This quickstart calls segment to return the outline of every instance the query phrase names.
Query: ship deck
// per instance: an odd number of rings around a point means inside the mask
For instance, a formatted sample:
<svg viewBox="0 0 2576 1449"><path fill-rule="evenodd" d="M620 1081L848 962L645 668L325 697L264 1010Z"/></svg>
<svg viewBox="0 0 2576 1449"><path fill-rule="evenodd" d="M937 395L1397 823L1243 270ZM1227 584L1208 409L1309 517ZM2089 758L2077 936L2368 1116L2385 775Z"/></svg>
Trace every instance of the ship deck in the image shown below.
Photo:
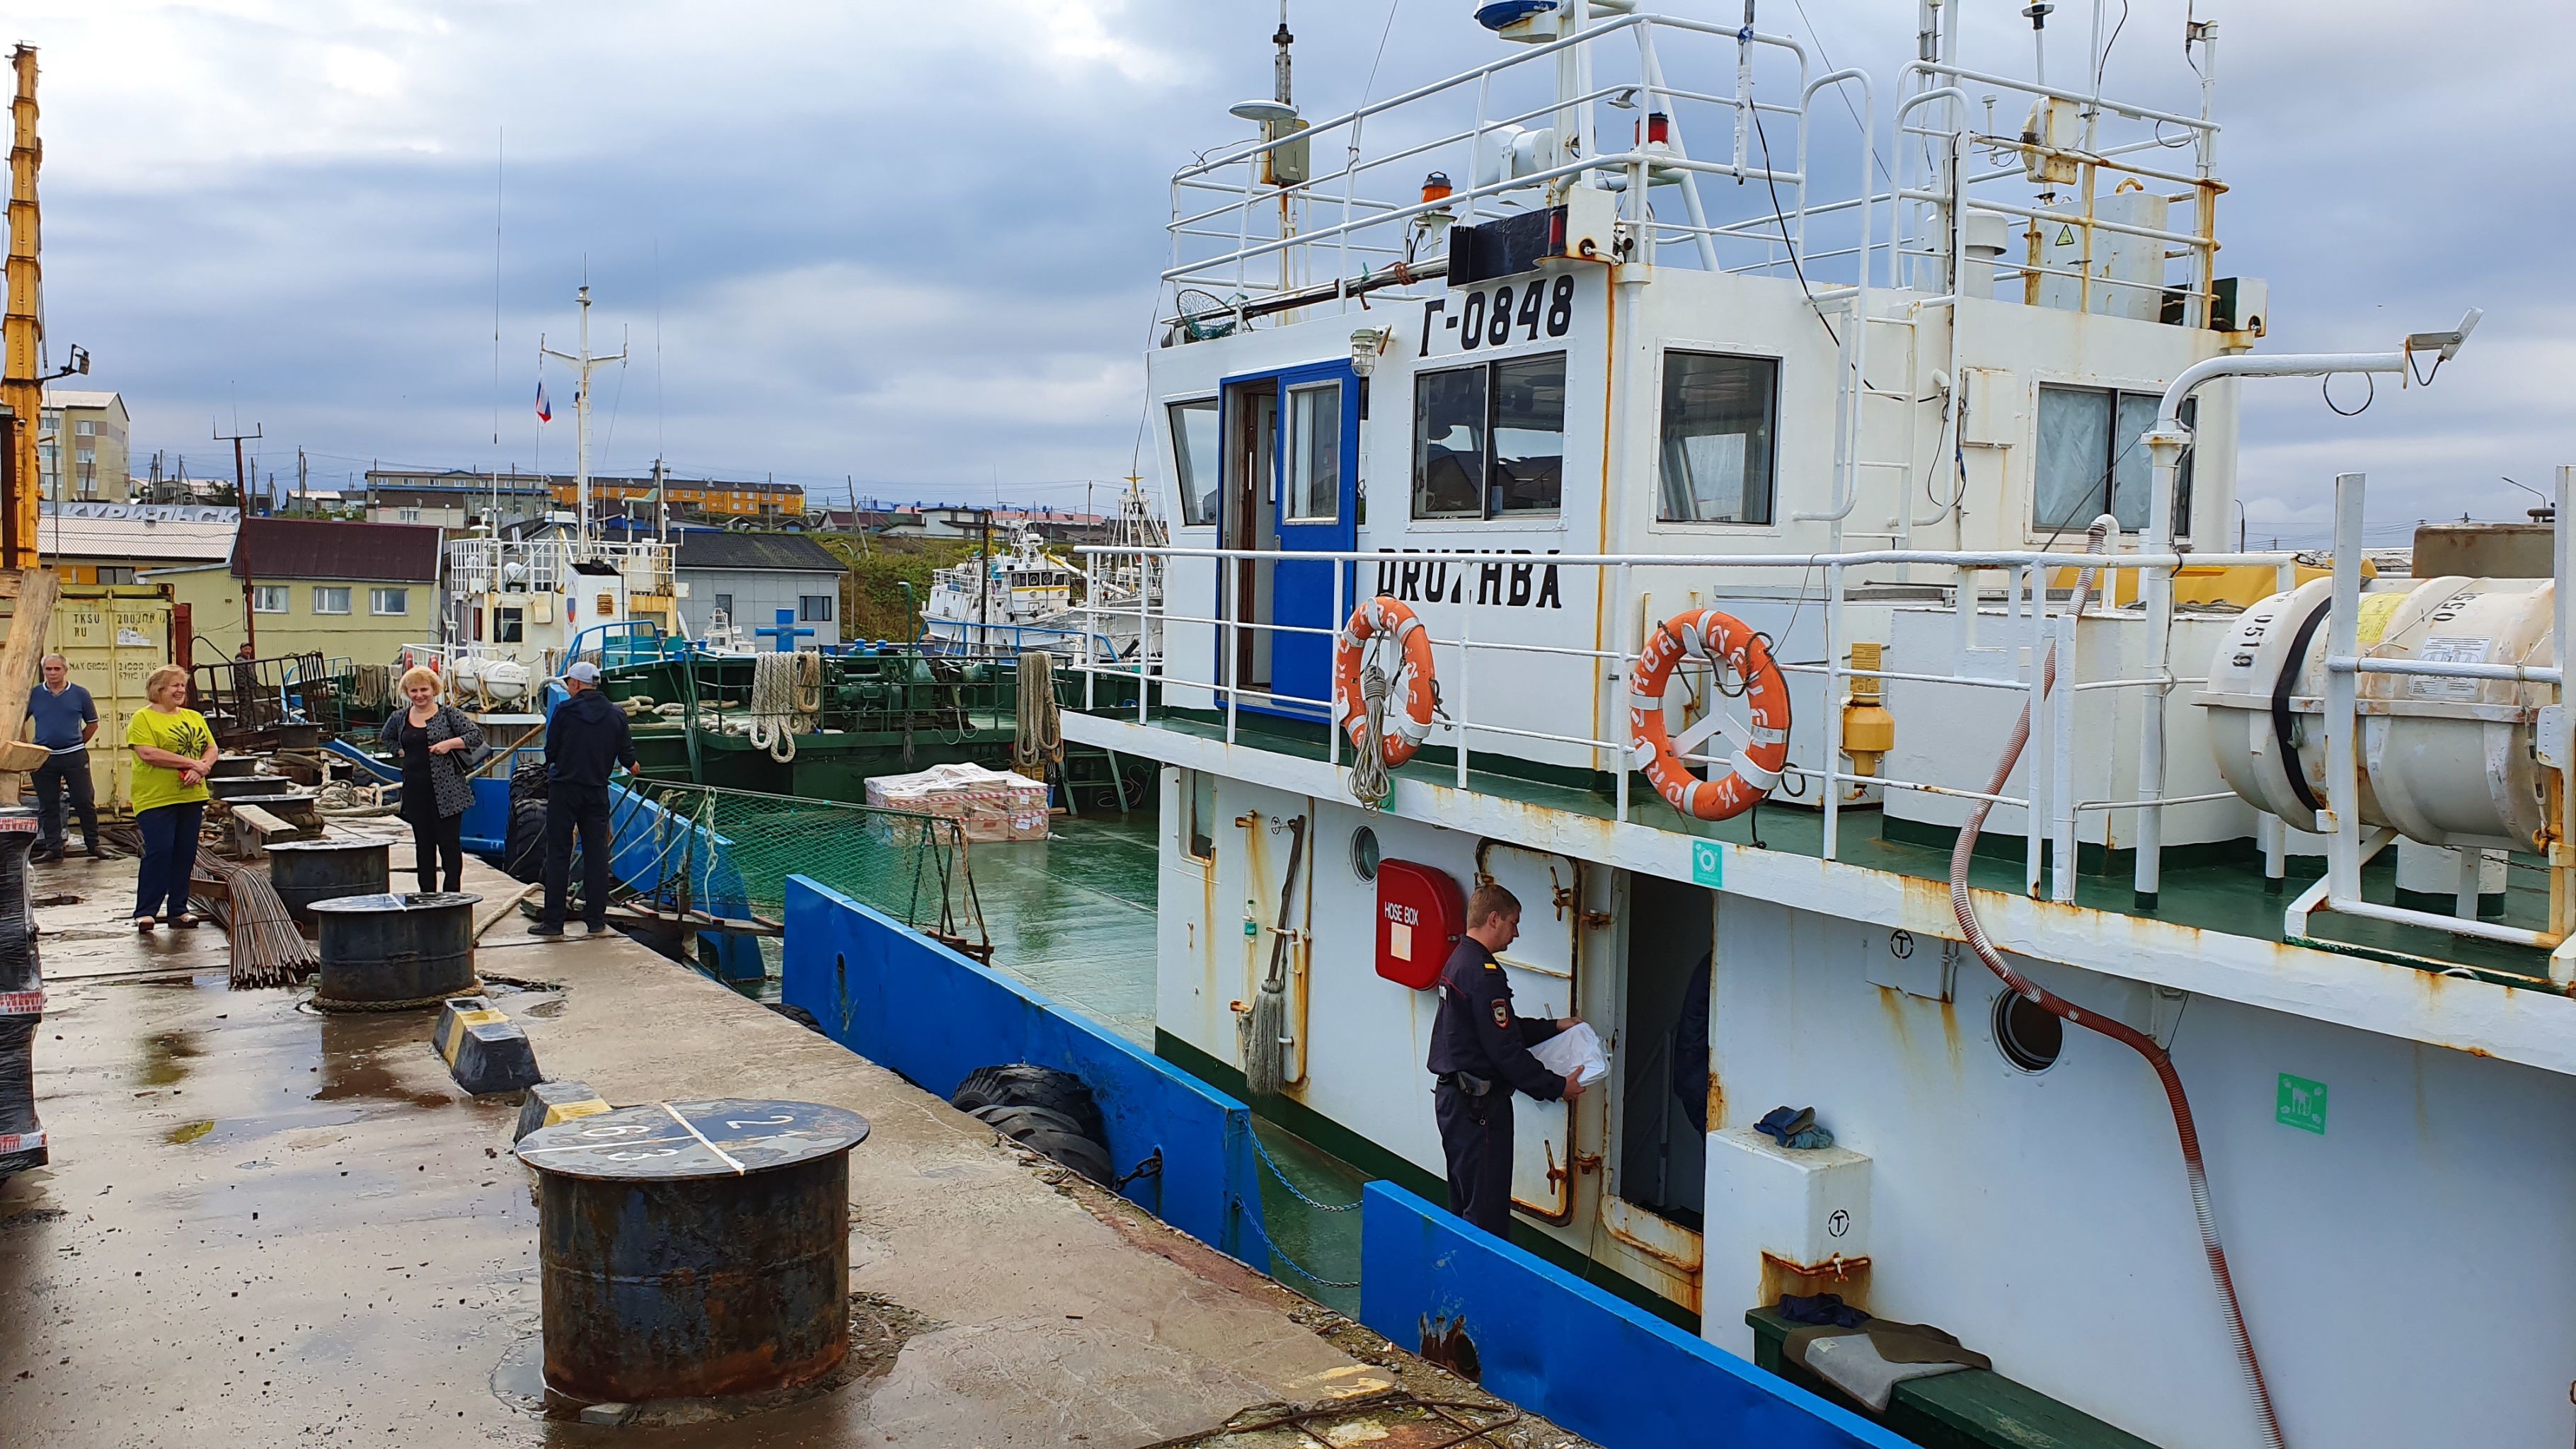
<svg viewBox="0 0 2576 1449"><path fill-rule="evenodd" d="M77 896L39 910L51 1002L36 1043L37 1101L53 1140L53 1162L0 1187L0 1407L7 1440L62 1446L349 1439L556 1445L604 1432L539 1413L537 1219L527 1172L508 1156L515 1098L465 1096L427 1045L424 1014L316 1015L290 990L229 990L219 932L135 934L120 924L134 862L75 862L36 870L34 896ZM619 1430L620 1441L651 1445L1126 1445L1209 1433L1248 1406L1329 1398L1399 1382L1435 1398L1476 1394L1108 1195L1048 1180L974 1121L890 1073L626 939L535 941L502 920L483 943L478 966L552 1078L585 1080L612 1102L764 1095L832 1103L864 1113L875 1130L852 1157L852 1275L860 1373L842 1388L743 1420L703 1406ZM1104 962L1066 949L1150 937L1150 869L1138 844L1078 827L1036 861L1024 895L1013 866L987 865L1023 962ZM495 903L516 885L474 861L466 884ZM1079 928L1113 901L1126 908L1125 937ZM1573 1437L1526 1420L1506 1442L1566 1444ZM1133 957L1150 998L1151 950Z"/></svg>
<svg viewBox="0 0 2576 1449"><path fill-rule="evenodd" d="M2286 942L2284 911L2293 896L2322 873L2322 858L2290 857L2287 888L2267 888L2258 857L2210 859L2211 851L2167 850L2157 906L2151 913L2137 909L2125 855L2113 874L2079 870L2075 903L2094 910L2279 943ZM2501 984L2549 987L2544 951L2321 911L2309 917L2311 943L2434 971L2459 968ZM1822 859L1822 812L1795 806L1763 808L1726 822L1700 822L1663 807L1641 779L1632 782L1630 819L1677 833ZM1951 849L1946 839L1928 843L1904 839L1875 808L1847 808L1840 813L1840 861L1917 880L1948 881ZM1616 816L1616 801L1607 791L1475 767L1472 758L1467 788L1519 804L1607 821ZM2547 874L2534 857L2509 861L2503 923L2539 930L2547 924ZM1254 739L1260 748L1311 762L1328 758L1321 728L1246 716L1238 720L1237 740ZM1989 832L1970 873L1975 887L2018 894L2024 879L2021 837ZM2365 898L2394 903L2394 850L2381 852L2362 872ZM1155 727L1210 740L1224 739L1224 722L1157 710ZM1444 777L1454 770L1454 755L1426 746L1409 772Z"/></svg>

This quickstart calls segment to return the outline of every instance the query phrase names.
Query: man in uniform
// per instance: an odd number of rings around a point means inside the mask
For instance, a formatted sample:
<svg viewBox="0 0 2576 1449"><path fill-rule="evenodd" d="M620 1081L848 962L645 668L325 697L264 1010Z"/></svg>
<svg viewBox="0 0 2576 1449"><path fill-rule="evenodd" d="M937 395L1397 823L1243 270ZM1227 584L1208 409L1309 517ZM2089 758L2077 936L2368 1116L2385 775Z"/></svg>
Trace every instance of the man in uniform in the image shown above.
<svg viewBox="0 0 2576 1449"><path fill-rule="evenodd" d="M1439 984L1440 998L1427 1065L1435 1077L1435 1112L1446 1159L1451 1211L1497 1236L1509 1235L1513 1140L1512 1093L1517 1090L1543 1102L1574 1098L1583 1090L1576 1074L1558 1075L1538 1062L1528 1048L1575 1024L1573 1017L1553 1021L1515 1016L1511 1009L1512 989L1494 953L1508 947L1518 934L1521 905L1507 889L1491 883L1480 886L1467 904L1467 930L1444 967Z"/></svg>

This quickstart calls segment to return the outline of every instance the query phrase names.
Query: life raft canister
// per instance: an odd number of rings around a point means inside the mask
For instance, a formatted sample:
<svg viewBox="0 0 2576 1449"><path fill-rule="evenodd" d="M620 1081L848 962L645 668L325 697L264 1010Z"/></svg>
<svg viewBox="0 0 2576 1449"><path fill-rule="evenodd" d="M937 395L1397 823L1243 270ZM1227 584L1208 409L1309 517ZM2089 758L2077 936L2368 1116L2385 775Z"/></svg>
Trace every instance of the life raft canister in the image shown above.
<svg viewBox="0 0 2576 1449"><path fill-rule="evenodd" d="M1393 597L1379 596L1356 609L1338 636L1335 665L1344 713L1342 727L1356 748L1380 748L1387 768L1399 767L1414 755L1430 730L1438 702L1429 635L1411 609ZM1366 705L1362 689L1362 667L1371 639L1393 638L1403 657L1404 691L1400 709L1391 715L1382 741L1369 740Z"/></svg>
<svg viewBox="0 0 2576 1449"><path fill-rule="evenodd" d="M1655 630L1632 668L1630 742L1636 762L1659 793L1676 811L1711 822L1729 819L1759 804L1777 784L1786 761L1791 714L1786 684L1763 637L1734 617L1711 608L1678 614ZM1752 719L1750 738L1738 752L1735 769L1715 780L1703 780L1693 774L1667 731L1663 709L1665 689L1675 668L1684 657L1699 657L1735 670L1744 683L1742 699Z"/></svg>

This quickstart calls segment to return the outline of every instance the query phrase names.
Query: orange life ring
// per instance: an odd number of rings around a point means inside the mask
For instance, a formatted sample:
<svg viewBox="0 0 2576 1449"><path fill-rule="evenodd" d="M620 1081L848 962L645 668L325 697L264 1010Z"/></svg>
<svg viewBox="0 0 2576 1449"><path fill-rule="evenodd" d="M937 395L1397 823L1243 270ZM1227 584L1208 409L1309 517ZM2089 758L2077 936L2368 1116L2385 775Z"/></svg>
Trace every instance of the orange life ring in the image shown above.
<svg viewBox="0 0 2576 1449"><path fill-rule="evenodd" d="M1786 762L1791 715L1786 684L1763 637L1732 616L1709 608L1678 614L1655 630L1632 669L1631 747L1647 779L1674 809L1698 819L1714 821L1729 819L1759 804L1777 785ZM1738 752L1736 768L1718 780L1703 780L1692 773L1666 729L1663 708L1665 688L1676 665L1687 655L1733 667L1744 683L1742 698L1753 721L1750 738Z"/></svg>
<svg viewBox="0 0 2576 1449"><path fill-rule="evenodd" d="M1394 715L1381 742L1374 742L1389 769L1402 765L1414 755L1431 729L1438 700L1429 635L1410 607L1392 597L1380 596L1361 605L1350 618L1337 640L1336 669L1344 715L1342 726L1356 748L1371 748L1360 673L1370 640L1391 637L1402 651L1405 679L1401 711Z"/></svg>

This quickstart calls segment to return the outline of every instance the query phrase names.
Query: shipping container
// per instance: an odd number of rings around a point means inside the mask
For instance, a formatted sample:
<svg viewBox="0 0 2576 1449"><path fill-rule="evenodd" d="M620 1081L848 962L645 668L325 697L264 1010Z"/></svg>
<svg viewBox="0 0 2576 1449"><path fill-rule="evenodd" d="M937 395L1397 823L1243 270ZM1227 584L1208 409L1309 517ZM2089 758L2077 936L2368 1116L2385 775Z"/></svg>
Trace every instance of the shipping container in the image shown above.
<svg viewBox="0 0 2576 1449"><path fill-rule="evenodd" d="M153 670L171 662L170 627L172 604L167 587L155 585L66 585L48 626L45 651L65 656L71 681L88 689L99 714L99 729L90 751L96 803L102 814L130 814L133 756L122 744L132 714L146 707L143 684ZM0 601L0 618L8 617L9 601Z"/></svg>

